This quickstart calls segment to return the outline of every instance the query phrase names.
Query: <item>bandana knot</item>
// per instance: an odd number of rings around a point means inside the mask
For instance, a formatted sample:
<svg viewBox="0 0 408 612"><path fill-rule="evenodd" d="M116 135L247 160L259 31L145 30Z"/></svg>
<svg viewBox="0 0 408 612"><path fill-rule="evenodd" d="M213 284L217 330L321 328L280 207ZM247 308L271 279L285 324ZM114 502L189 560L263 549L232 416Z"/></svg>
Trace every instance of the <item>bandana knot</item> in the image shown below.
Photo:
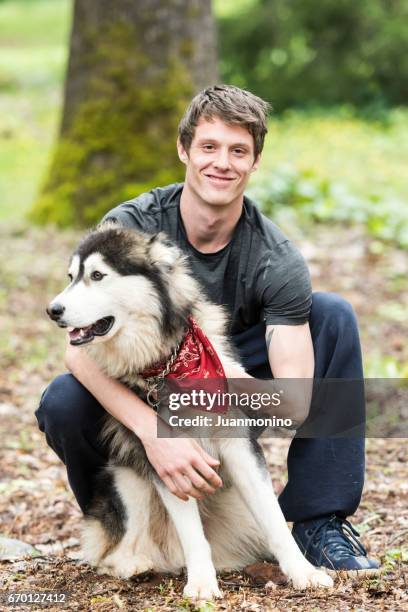
<svg viewBox="0 0 408 612"><path fill-rule="evenodd" d="M189 325L187 331L173 362L168 369L167 362L163 361L155 364L143 371L141 375L146 379L159 377L167 368L168 372L163 377L166 379L173 379L179 381L184 381L189 378L198 379L221 379L220 382L224 392L227 388L225 371L217 353L209 339L191 316L189 316L188 321ZM214 412L219 411L215 408Z"/></svg>

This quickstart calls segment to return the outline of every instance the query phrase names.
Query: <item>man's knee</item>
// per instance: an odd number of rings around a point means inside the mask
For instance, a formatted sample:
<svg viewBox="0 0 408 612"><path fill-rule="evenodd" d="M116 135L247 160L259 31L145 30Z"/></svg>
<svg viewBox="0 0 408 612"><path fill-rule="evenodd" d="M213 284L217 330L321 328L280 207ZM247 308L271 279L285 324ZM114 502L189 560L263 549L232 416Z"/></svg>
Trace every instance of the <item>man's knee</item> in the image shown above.
<svg viewBox="0 0 408 612"><path fill-rule="evenodd" d="M49 433L56 431L63 432L68 435L70 431L77 431L85 426L90 421L103 414L103 409L94 398L78 381L75 377L70 374L63 374L54 379L44 392L41 398L39 407L35 413L37 418L38 424L41 431Z"/></svg>
<svg viewBox="0 0 408 612"><path fill-rule="evenodd" d="M332 335L337 336L346 332L358 333L358 328L356 316L352 306L349 302L336 293L322 292L313 293L311 317L311 321L312 325L325 326L328 332Z"/></svg>

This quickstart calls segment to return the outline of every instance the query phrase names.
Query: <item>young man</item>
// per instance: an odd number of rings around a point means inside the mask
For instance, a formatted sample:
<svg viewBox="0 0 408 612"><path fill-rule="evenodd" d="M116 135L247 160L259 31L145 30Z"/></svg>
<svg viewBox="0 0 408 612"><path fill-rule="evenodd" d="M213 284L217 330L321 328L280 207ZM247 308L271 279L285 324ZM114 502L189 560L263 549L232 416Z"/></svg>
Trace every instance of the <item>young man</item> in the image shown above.
<svg viewBox="0 0 408 612"><path fill-rule="evenodd" d="M206 89L194 98L179 125L178 153L187 170L184 184L155 189L117 207L104 218L153 233L163 230L189 255L191 267L211 300L227 306L231 316L230 334L248 373L256 377L361 379L363 375L357 324L351 307L336 294L312 294L309 274L302 256L273 223L263 216L244 194L249 177L258 167L267 128L267 104L253 94L224 84ZM143 401L118 382L106 378L80 348L67 346L66 362L71 373L57 378L44 393L36 416L49 444L66 464L70 484L81 508L84 512L92 496L93 476L106 460L105 450L98 440L98 426L105 409L121 421L142 440L150 461L169 489L180 498L201 497L223 485L215 470L217 463L191 439L156 438L156 415ZM368 558L346 517L354 513L360 501L364 476L364 439L294 438L288 456L288 482L279 499L286 520L294 522L293 533L302 551L314 565L350 571L375 570L379 563ZM363 414L363 400L357 408Z"/></svg>

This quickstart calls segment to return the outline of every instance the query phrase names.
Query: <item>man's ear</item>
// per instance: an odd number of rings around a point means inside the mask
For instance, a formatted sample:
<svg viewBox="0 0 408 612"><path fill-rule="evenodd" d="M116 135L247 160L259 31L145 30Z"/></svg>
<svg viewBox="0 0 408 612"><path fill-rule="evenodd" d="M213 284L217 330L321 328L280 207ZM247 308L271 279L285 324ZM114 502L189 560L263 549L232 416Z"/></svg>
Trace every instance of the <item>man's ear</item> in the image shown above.
<svg viewBox="0 0 408 612"><path fill-rule="evenodd" d="M261 159L261 153L259 153L255 159L254 163L251 169L251 172L253 172L257 170L259 166Z"/></svg>
<svg viewBox="0 0 408 612"><path fill-rule="evenodd" d="M177 140L177 149L179 158L182 163L187 164L189 157L188 159L188 154L184 148L179 138Z"/></svg>

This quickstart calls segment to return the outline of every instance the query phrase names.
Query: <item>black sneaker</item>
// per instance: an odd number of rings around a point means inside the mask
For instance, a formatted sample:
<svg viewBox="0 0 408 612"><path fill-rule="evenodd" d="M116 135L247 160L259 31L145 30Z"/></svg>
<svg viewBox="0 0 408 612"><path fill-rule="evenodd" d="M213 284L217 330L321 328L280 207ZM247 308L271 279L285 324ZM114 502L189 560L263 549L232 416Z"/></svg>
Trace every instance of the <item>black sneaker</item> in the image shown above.
<svg viewBox="0 0 408 612"><path fill-rule="evenodd" d="M324 567L329 570L346 572L354 576L375 574L379 572L379 562L367 556L367 552L363 546L358 540L359 534L347 520L333 515L294 524L292 531L294 538L305 557L316 567Z"/></svg>

